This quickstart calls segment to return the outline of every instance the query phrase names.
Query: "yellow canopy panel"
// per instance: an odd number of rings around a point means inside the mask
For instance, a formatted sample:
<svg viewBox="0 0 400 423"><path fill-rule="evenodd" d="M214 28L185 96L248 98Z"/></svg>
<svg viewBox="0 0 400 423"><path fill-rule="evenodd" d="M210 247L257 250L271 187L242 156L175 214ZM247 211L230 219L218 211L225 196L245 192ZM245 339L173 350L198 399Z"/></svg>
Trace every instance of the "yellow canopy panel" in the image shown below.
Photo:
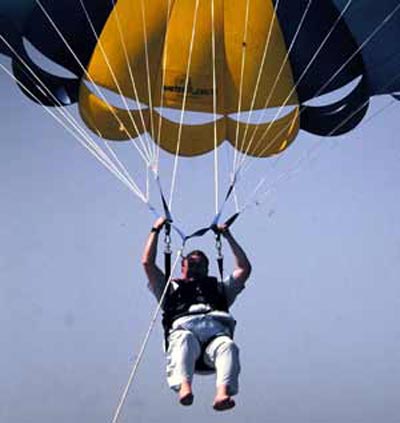
<svg viewBox="0 0 400 423"><path fill-rule="evenodd" d="M209 151L226 139L243 152L262 157L279 152L294 139L299 129L298 101L285 45L277 17L271 0L118 0L101 35L88 68L90 79L97 85L149 106L150 111L143 112L122 110L103 101L82 82L80 97L80 109L83 118L90 128L101 132L103 137L117 140L129 138L130 133L135 137L146 130L142 123L147 124L147 129L165 150L183 155L197 155ZM288 105L296 105L295 111L272 123L257 125L239 123L231 120L227 115L240 112ZM155 112L159 107L216 114L216 123L181 125ZM256 147L254 140L262 134L264 148ZM242 139L237 142L237 133Z"/></svg>

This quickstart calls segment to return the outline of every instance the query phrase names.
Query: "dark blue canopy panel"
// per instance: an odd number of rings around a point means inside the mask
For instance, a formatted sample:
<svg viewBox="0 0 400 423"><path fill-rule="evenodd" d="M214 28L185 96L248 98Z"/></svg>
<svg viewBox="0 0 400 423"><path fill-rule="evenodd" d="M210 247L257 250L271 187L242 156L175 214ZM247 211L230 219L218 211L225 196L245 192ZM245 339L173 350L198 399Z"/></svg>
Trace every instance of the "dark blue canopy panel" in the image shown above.
<svg viewBox="0 0 400 423"><path fill-rule="evenodd" d="M113 7L113 0L66 0L62 1L46 0L41 0L44 9L51 19L48 18L40 7L36 7L33 12L24 36L39 50L47 57L80 77L83 73L82 67L86 68L97 42L97 38L94 32L99 36L108 17ZM65 41L58 34L61 33ZM74 51L73 55L70 50Z"/></svg>
<svg viewBox="0 0 400 423"><path fill-rule="evenodd" d="M36 0L1 0L0 7L0 15L14 25L15 29L20 33L22 33L25 27L25 24L29 18L36 4Z"/></svg>
<svg viewBox="0 0 400 423"><path fill-rule="evenodd" d="M274 0L277 13L287 47L290 52L290 61L300 102L304 102L314 97L342 87L357 77L363 74L364 69L361 57L355 53L357 45L346 24L340 17L339 12L331 0L320 1L300 0Z"/></svg>
<svg viewBox="0 0 400 423"><path fill-rule="evenodd" d="M332 104L325 106L314 107L310 106L301 106L301 128L310 132L318 135L327 136L332 136L341 135L355 128L361 121L367 113L369 105L369 99L366 81L364 76L359 82L355 89L348 95L344 98L339 100Z"/></svg>
<svg viewBox="0 0 400 423"><path fill-rule="evenodd" d="M33 63L30 59L25 49L23 41L23 37L27 27L32 17L32 14L36 6L36 0L3 0L0 5L0 48L0 53L4 54L12 58L12 66L15 78L19 86L29 97L38 102L47 105L52 105L57 102L56 97L57 93L62 91L66 92L71 89L70 85L72 81L58 78L45 72ZM64 94L60 99L62 104L69 104L70 100ZM63 98L67 103L63 102Z"/></svg>
<svg viewBox="0 0 400 423"><path fill-rule="evenodd" d="M275 5L278 17L289 53L292 70L300 103L343 87L348 83L365 73L364 65L361 54L357 50L358 46L336 6L329 0L320 1L300 0L276 0ZM368 106L368 93L363 79L354 90L344 98L328 106L320 107L314 107L302 105L301 118L301 128L310 132L321 135L338 135L353 129L360 121L366 113Z"/></svg>
<svg viewBox="0 0 400 423"><path fill-rule="evenodd" d="M21 37L30 18L32 12L35 6L35 0L2 0L0 6L0 35L5 38L12 48L18 48L21 40ZM0 38L0 53L12 56L12 50Z"/></svg>
<svg viewBox="0 0 400 423"><path fill-rule="evenodd" d="M94 31L99 35L113 6L112 0L41 0L40 4L33 0L5 0L0 6L0 33L12 47L0 41L0 52L9 55L13 60L13 67L14 75L20 88L33 100L43 105L52 106L60 106L72 104L78 100L79 83L97 41ZM78 78L64 78L56 76L42 69L30 59L23 42L24 38L31 42L40 52L50 59L74 73Z"/></svg>
<svg viewBox="0 0 400 423"><path fill-rule="evenodd" d="M383 94L391 93L400 91L400 0L353 0L344 15L345 20L358 45L363 47L361 51L365 65L370 95ZM348 0L333 0L337 7L341 10L346 7Z"/></svg>

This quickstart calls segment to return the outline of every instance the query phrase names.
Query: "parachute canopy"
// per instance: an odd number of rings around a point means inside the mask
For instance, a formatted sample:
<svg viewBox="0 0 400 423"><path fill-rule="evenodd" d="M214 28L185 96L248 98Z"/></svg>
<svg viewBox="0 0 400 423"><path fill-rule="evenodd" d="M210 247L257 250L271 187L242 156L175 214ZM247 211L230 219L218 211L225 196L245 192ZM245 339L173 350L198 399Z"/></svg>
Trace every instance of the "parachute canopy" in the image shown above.
<svg viewBox="0 0 400 423"><path fill-rule="evenodd" d="M63 106L78 102L81 115L87 126L103 138L115 140L129 139L147 131L164 150L189 156L206 153L227 140L237 149L246 154L263 157L282 152L295 138L300 129L322 135L338 135L353 129L362 119L367 110L370 96L381 94L396 94L400 91L400 6L397 0L374 1L316 0L125 0L5 0L0 5L0 52L12 58L14 75L21 88L34 100L48 106ZM45 56L72 72L76 76L71 78L57 76L45 70L31 58L24 40L28 41ZM310 105L311 100L351 84L353 89L341 98L323 106ZM113 93L121 95L123 106L118 105L102 93Z"/></svg>

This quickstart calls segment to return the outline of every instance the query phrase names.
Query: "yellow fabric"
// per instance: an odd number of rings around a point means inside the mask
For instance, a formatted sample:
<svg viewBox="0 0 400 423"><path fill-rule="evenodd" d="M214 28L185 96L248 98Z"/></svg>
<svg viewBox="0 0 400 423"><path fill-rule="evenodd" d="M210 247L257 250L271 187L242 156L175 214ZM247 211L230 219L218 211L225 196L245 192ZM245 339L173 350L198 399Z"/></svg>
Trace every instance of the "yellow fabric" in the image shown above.
<svg viewBox="0 0 400 423"><path fill-rule="evenodd" d="M99 136L106 139L115 140L127 140L135 138L139 135L147 131L143 126L140 112L147 128L149 125L148 110L143 110L142 112L122 109L113 106L98 97L94 94L83 84L80 89L79 109L83 120L90 129Z"/></svg>
<svg viewBox="0 0 400 423"><path fill-rule="evenodd" d="M281 152L289 146L296 136L299 130L299 110L297 107L289 114L273 122L265 123L256 125L238 122L228 119L227 128L228 138L231 144L240 151L249 155L257 157L267 157ZM235 141L237 130L239 132L237 146Z"/></svg>
<svg viewBox="0 0 400 423"><path fill-rule="evenodd" d="M215 145L214 138L214 130L215 124L214 122L200 125L182 125L181 143L178 142L179 132L180 125L167 119L162 119L161 126L161 137L156 141L159 142L163 149L174 154L178 153L182 156L193 156L203 154L213 150ZM218 147L225 138L226 130L226 125L225 118L222 118L216 121L217 133L217 145Z"/></svg>
<svg viewBox="0 0 400 423"><path fill-rule="evenodd" d="M181 109L184 98L186 81L188 85L185 107L186 110L213 112L213 72L212 5L214 2L215 47L216 53L215 71L217 79L217 113L224 113L223 99L224 67L223 22L224 0L200 0L197 15L195 15L196 9L196 0L176 1L168 27L164 51L163 69L165 67L164 100L167 106Z"/></svg>
<svg viewBox="0 0 400 423"><path fill-rule="evenodd" d="M242 58L245 53L245 60L242 98L240 110L250 110L259 75L266 43L268 41L268 48L258 87L255 105L252 109L262 109L282 105L292 90L293 82L290 66L286 63L279 77L279 82L274 86L278 74L287 54L286 48L277 18L274 13L274 8L271 0L250 0L249 12L247 26L247 36L245 40L245 20L247 4L247 0L239 1L225 1L225 19L224 23L225 33L226 67L226 111L230 113L238 111L238 99L240 90ZM295 92L290 98L288 104L297 104L297 96ZM272 87L274 90L271 94Z"/></svg>
<svg viewBox="0 0 400 423"><path fill-rule="evenodd" d="M138 95L142 102L149 104L147 75L149 74L153 84L158 74L168 19L168 0L118 0L107 22L92 56L88 71L92 79L99 85L119 93L119 88L126 97L136 99L133 86L132 75L137 89ZM147 71L146 54L147 47L149 62L148 60L149 72ZM126 56L130 59L128 65ZM118 82L117 86L114 76ZM175 2L171 0L171 5Z"/></svg>
<svg viewBox="0 0 400 423"><path fill-rule="evenodd" d="M297 104L297 96L293 86L293 78L288 60L282 68L287 53L286 48L273 5L271 0L199 0L196 20L196 0L119 0L116 5L103 31L88 68L88 72L95 83L117 93L121 90L124 96L136 99L132 80L133 76L140 102L155 107L165 107L213 113L213 99L216 95L217 113L221 115L288 104ZM154 135L162 148L174 154L179 146L179 154L187 156L202 154L214 148L214 123L199 125L184 125L180 131L179 125L154 113ZM80 96L80 109L83 118L90 128L101 132L104 137L112 139L126 139L130 133L136 136L129 112L112 107L120 122L110 113L110 107L92 93L82 84ZM267 135L262 142L264 146L271 144L269 148L260 149L253 143L249 150L250 155L265 156L279 152L293 140L299 128L299 114L297 109L289 115L271 124L251 125L247 132L244 124L239 124L239 135L256 132L256 139L269 127ZM217 121L217 145L226 139L235 144L237 123L225 116ZM214 20L216 57L213 63L212 14L214 4ZM138 112L133 111L133 118L143 133ZM239 149L245 152L249 136L246 141L239 141ZM268 40L268 48L266 58L262 67L265 44ZM247 3L249 7L246 38L245 33ZM216 72L216 93L213 82L213 66ZM159 119L161 119L161 136L157 137ZM186 102L184 98L186 82L188 82ZM149 132L149 122L149 113L145 113ZM242 80L242 57L245 61ZM194 35L192 52L190 53L193 31ZM146 64L146 46L149 60ZM178 147L178 134L182 133ZM190 68L187 64L191 53ZM129 58L129 67L126 60L126 54ZM124 43L120 39L122 30Z"/></svg>

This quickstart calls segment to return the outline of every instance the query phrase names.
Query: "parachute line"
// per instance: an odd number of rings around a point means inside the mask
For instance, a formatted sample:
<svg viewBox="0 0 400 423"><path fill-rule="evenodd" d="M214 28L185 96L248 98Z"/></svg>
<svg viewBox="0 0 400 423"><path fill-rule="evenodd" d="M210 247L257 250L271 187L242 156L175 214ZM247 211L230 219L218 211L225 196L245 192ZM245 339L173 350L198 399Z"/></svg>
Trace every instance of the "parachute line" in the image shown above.
<svg viewBox="0 0 400 423"><path fill-rule="evenodd" d="M356 54L364 48L382 28L383 26L387 24L390 20L400 9L400 2L375 28L371 33L349 58L320 89L317 94L317 95L321 93L344 67L354 58ZM298 172L298 168L300 168L302 163L306 161L317 148L318 143L312 147L307 153L298 160L298 164L291 170L283 174L278 180L288 177L286 173L292 175ZM347 117L334 128L328 135L329 136L333 134L349 120L367 105L368 102L365 103L359 106L351 115ZM240 167L245 174L254 163L252 162L246 164L248 165L243 168L244 159ZM399 78L400 74L390 80L386 85L388 87L396 80ZM272 142L287 129L289 124L280 131L272 141ZM350 0L346 5L345 9L342 12L342 16L349 5L352 0ZM276 164L283 158L280 156L276 160ZM304 71L300 79L304 78L305 73ZM266 133L264 133L261 142L265 138ZM315 55L311 60L311 61L315 61ZM328 35L332 33L333 29L332 28ZM283 105L285 106L289 96ZM307 65L307 70L310 68ZM326 43L326 37L324 41ZM336 21L334 25L335 26L337 21ZM302 111L300 111L301 116Z"/></svg>
<svg viewBox="0 0 400 423"><path fill-rule="evenodd" d="M136 123L134 119L124 96L118 80L116 76L113 68L110 62L107 54L104 48L103 44L96 31L92 21L88 12L85 5L84 6L83 0L79 0L80 3L85 15L93 34L96 39L98 46L106 63L108 69L116 87L120 95L126 109L129 115L131 122L134 127L145 154L147 164L151 163L151 157L150 148L149 142L145 143L141 134L137 127ZM118 117L118 122L130 139L134 138L126 128L124 124L123 124ZM124 44L123 40L120 40L123 42L120 44ZM137 99L138 103L139 101L138 97ZM86 71L87 75L89 73ZM128 66L129 68L129 61Z"/></svg>
<svg viewBox="0 0 400 423"><path fill-rule="evenodd" d="M75 122L72 116L70 117L60 110L59 113L64 119L64 120L55 114L52 110L47 108L42 105L43 109L62 126L86 149L118 179L131 191L144 202L146 201L143 195L136 185L134 185L122 174L111 160L85 132L81 126ZM17 81L13 74L5 67L0 63L0 67L13 79L36 101L41 104L38 98L25 86L21 82ZM0 35L0 36L4 42L4 38Z"/></svg>
<svg viewBox="0 0 400 423"><path fill-rule="evenodd" d="M319 95L330 83L343 68L354 58L357 53L367 45L376 34L394 15L400 8L400 2L381 22L372 32L367 38L353 54L332 76L318 91L316 95ZM344 14L348 7L349 7L352 0L349 0L342 12L321 44L320 48L317 51L302 74L293 90L295 89L304 77L306 73L309 69L312 63L316 58L317 54L321 51L321 46L327 42L328 36L330 36L337 25L339 20ZM264 140L267 134L270 127L270 125L264 132L257 144L257 147ZM291 125L288 124L273 138L271 142L273 142ZM290 97L289 95L282 106L283 107L286 105ZM267 145L262 151L266 151L269 145ZM303 111L300 111L300 116Z"/></svg>
<svg viewBox="0 0 400 423"><path fill-rule="evenodd" d="M326 145L320 141L323 141L321 136L296 162L292 167L284 172L279 176L275 180L265 192L260 195L264 197L276 189L277 185L282 181L286 181L292 178L302 170L303 164L309 162L312 154L316 154L317 150L323 145ZM391 102L383 106L361 123L365 125L395 103L396 103L396 100L392 100ZM329 136L336 132L336 131L361 110L363 109L368 102L363 103L353 113L337 125L328 135ZM264 200L256 199L258 187L249 198L240 212L242 213L254 203L258 205ZM400 72L392 78L385 84L384 88L390 87L392 83L400 77ZM266 180L264 177L262 183L260 186L265 184Z"/></svg>
<svg viewBox="0 0 400 423"><path fill-rule="evenodd" d="M314 143L298 160L292 167L281 174L270 184L269 188L259 195L257 193L255 189L251 195L250 195L244 206L239 212L242 213L251 208L251 206L257 205L257 206L263 203L265 197L275 191L280 183L290 180L302 170L304 164L309 162L313 153L315 155L320 147L327 144L321 142L322 137ZM396 101L392 100L391 102L383 106L369 117L364 120L361 125L365 125L380 114L389 107L393 106ZM258 184L259 188L266 183L266 179L264 177L261 183ZM316 155L313 157L316 158Z"/></svg>
<svg viewBox="0 0 400 423"><path fill-rule="evenodd" d="M313 0L309 0L304 12L296 29L296 31L279 70L269 94L264 104L264 110L268 105L276 88L286 64L289 60L290 54L300 33ZM251 111L253 111L256 98L259 88L262 71L265 65L269 43L269 40L265 46L261 66L257 79L256 88L253 97ZM237 167L241 167L253 143L256 132L255 128L251 137L241 162ZM275 121L286 106L286 104L293 92L288 95L284 105L280 107L270 122L269 129ZM246 139L251 118L251 115L249 114L243 137L243 139ZM263 115L260 115L256 125L261 124ZM279 0L278 0L275 9L274 18L277 13L277 10L279 6ZM267 147L268 149L274 142L267 143Z"/></svg>
<svg viewBox="0 0 400 423"><path fill-rule="evenodd" d="M181 117L178 132L176 148L172 179L171 184L169 202L169 209L172 210L172 203L176 182L179 158L180 149L183 126L183 120L185 112L187 97L188 94L189 78L191 66L194 43L196 32L197 21L199 5L199 0L196 0L196 3L193 21L192 31L189 50L188 61L186 73L184 92L181 113Z"/></svg>
<svg viewBox="0 0 400 423"><path fill-rule="evenodd" d="M246 7L246 12L244 18L245 19L244 24L244 32L242 46L242 52L240 80L239 94L238 101L237 112L238 118L236 127L235 140L235 149L234 156L233 171L235 171L238 158L239 133L239 123L242 104L244 74L244 70L246 61L247 41L248 33L248 27L250 4L250 0L247 0Z"/></svg>
<svg viewBox="0 0 400 423"><path fill-rule="evenodd" d="M140 190L138 186L128 171L126 167L122 162L115 152L111 147L109 142L108 141L103 139L104 144L107 150L111 155L119 167L122 171L124 175L130 182L134 188L140 192ZM147 175L146 182L146 196L142 195L146 201L150 198L149 197L148 191L149 193L148 184L148 177Z"/></svg>
<svg viewBox="0 0 400 423"><path fill-rule="evenodd" d="M165 44L164 55L164 61L162 64L162 80L161 85L160 106L160 110L162 110L164 105L164 90L166 74L166 68L165 64L168 58L168 47L167 49L168 44ZM157 138L152 140L157 144L155 163L155 167L157 170L159 166L160 148L161 143L162 125L163 119L159 117L158 122ZM167 28L169 18L171 14L171 0L168 0L167 9L166 20L165 24Z"/></svg>
<svg viewBox="0 0 400 423"><path fill-rule="evenodd" d="M128 97L124 97L121 87L123 88L123 84L118 80L119 76L113 68L113 63L107 55L108 53L107 47L100 35L97 34L92 18L89 14L84 0L79 0L92 31L96 38L98 47L103 56L116 87L120 95L120 98L127 110L135 131L138 135L139 141L133 140L128 128L125 127L121 119L118 115L118 108L113 106L104 96L101 87L95 84L64 36L42 4L47 4L42 0L35 0L38 5L51 24L56 32L72 54L83 70L87 78L92 81L92 86L95 91L99 93L99 97L104 98L106 104L109 110L121 127L121 131L125 131L128 136L146 165L147 178L146 181L146 194L142 193L129 174L128 170L122 160L117 157L116 153L102 136L100 130L94 126L94 130L105 143L107 153L103 151L89 135L85 132L85 128L81 126L74 119L72 115L68 116L63 109L57 110L58 116L46 110L51 116L59 121L59 116L62 116L63 126L76 138L85 143L85 147L108 168L108 170L112 169L119 174L119 178L129 185L132 190L134 189L143 201L148 201L150 194L149 173L151 169L157 177L159 164L161 137L163 136L161 128L163 120L162 116L164 98L165 81L166 77L166 59L167 53L164 49L163 56L164 63L163 65L160 101L161 99L160 115L158 125L156 129L156 116L158 116L158 110L152 106L156 98L151 94L154 87L150 86L153 82L150 72L152 61L150 45L151 41L148 23L149 11L147 3L143 0L138 4L141 9L143 28L143 35L139 36L144 39L143 54L145 57L145 63L149 109L149 114L145 113L139 106L140 121L139 125L144 128L137 128L138 118L132 114L132 109L128 105ZM257 58L258 62L262 53L262 58L259 68L254 71L254 77L257 76L253 91L248 94L251 99L251 104L248 111L243 111L243 103L247 104L245 88L247 82L246 77L247 62L250 61L250 54L247 50L246 45L246 41L251 39L251 30L249 22L251 21L253 11L251 1L247 0L246 4L242 2L243 11L244 21L241 26L241 14L238 18L239 28L240 33L238 34L243 42L241 51L239 46L236 47L237 56L241 55L241 59L236 58L237 67L235 76L239 77L239 65L238 61L241 60L240 67L240 77L239 92L234 94L238 96L237 105L237 120L236 129L233 125L232 132L235 130L234 151L234 156L232 162L232 171L233 179L240 173L241 175L248 171L254 162L248 163L249 158L248 153L253 154L254 150L258 156L269 151L268 150L290 126L294 124L294 120L283 127L277 135L268 137L271 132L277 132L273 124L279 119L279 115L290 101L290 98L305 78L309 73L312 65L323 50L323 49L339 24L343 17L348 11L354 0L348 0L342 2L343 4L338 13L333 15L334 22L328 33L321 35L322 40L303 70L301 76L296 81L285 101L280 105L279 109L271 121L265 125L267 128L251 128L252 125L258 126L264 117L264 112L259 109L255 110L258 94L261 88L263 75L266 71L264 67L268 66L268 55L272 45L274 27L279 25L277 10L280 6L280 0L275 0L273 8L274 12L269 19L269 30L264 24L264 29L263 38L265 39L264 52L260 49ZM180 158L180 154L184 151L184 147L186 132L186 118L189 113L186 109L189 103L190 89L190 76L191 68L195 66L192 62L196 49L196 44L198 37L195 31L199 31L198 20L200 4L200 0L196 0L195 6L191 2L189 19L193 18L192 34L191 35L189 52L186 65L186 56L182 68L186 67L185 84L183 92L183 98L180 109L179 128L177 133L176 148L169 195L169 207L172 208L172 204L175 193L177 183L178 167ZM219 205L222 200L222 208L226 202L220 196L220 162L218 148L219 125L217 125L217 110L220 105L218 100L217 93L219 89L217 81L219 76L218 73L217 43L216 34L217 29L216 22L216 4L215 0L211 0L210 4L211 8L211 19L212 23L211 30L212 44L211 42L212 66L212 99L214 150L214 180L215 190L214 195L215 207L215 211L218 215ZM368 36L364 40L361 44L357 44L354 52L350 56L346 56L346 60L318 90L316 95L324 93L324 91L357 55L361 51L365 48L376 35L391 19L400 9L400 1L397 6L393 5L394 9L383 19L379 22ZM286 51L278 72L273 81L272 89L269 90L265 105L268 106L277 85L282 79L289 56L293 49L306 19L309 13L313 0L307 0L307 4L303 4L304 10L303 15L300 20L290 44ZM121 21L117 7L114 11L123 52L126 60L133 91L136 98L139 104L138 86L137 88L135 78L133 67L130 62L128 50L127 34L122 26L123 21ZM329 128L329 133L325 130L327 136L334 135L350 121L366 108L368 101L366 101L361 105L357 104L357 110L349 110L351 116L346 116L339 124L337 117L335 122L336 125L334 129ZM25 67L35 78L38 82L35 89L36 93L41 92L47 99L49 95L54 98L56 103L61 104L46 86L40 79L40 74L35 75L35 73L25 62ZM232 197L234 200L236 208L240 210L237 194L237 185L239 184L234 183L232 189ZM44 104L37 99L32 93L27 90L17 78L17 83L33 98L44 107ZM265 184L266 179L262 178L260 182L256 185L254 189L256 193L260 192L261 187ZM148 136L146 126L149 122L150 117L150 128L151 138L158 141L153 144ZM171 0L168 0L168 12L165 19L168 23L172 7ZM296 121L305 110L294 106L298 112L296 115ZM361 78L360 84L365 84L365 77L356 77L354 81ZM282 159L280 155L272 165L279 163ZM118 5L116 0L110 0L114 6ZM244 131L244 135L241 135L243 125L239 124L245 124ZM234 113L227 116L234 120ZM17 64L24 63L21 58ZM337 111L342 104L338 102ZM310 102L305 102L305 106L310 105ZM140 23L140 16L138 11L138 18ZM254 116L257 120L257 123L253 120ZM260 147L261 154L259 153L258 147ZM244 14L244 9L246 6L246 13ZM165 13L165 7L163 4L163 9ZM85 84L86 79L81 83ZM327 95L333 94L330 91ZM347 107L343 102L343 107ZM211 129L211 124L207 127ZM310 151L313 152L314 148Z"/></svg>
<svg viewBox="0 0 400 423"><path fill-rule="evenodd" d="M212 0L211 5L212 27L212 61L213 65L212 69L213 73L212 77L213 79L213 105L214 123L213 127L214 135L214 182L215 186L214 190L215 204L215 213L218 213L219 201L219 171L218 148L217 118L217 89L216 66L216 48L215 25L215 4L214 0Z"/></svg>
<svg viewBox="0 0 400 423"><path fill-rule="evenodd" d="M146 25L145 0L141 0L142 20L143 25L144 45L145 55L146 71L147 83L148 99L150 111L150 131L153 140L155 135L154 126L154 113L152 101L152 91L151 86L150 69L149 62L148 43L148 39Z"/></svg>
<svg viewBox="0 0 400 423"><path fill-rule="evenodd" d="M44 55L41 51L34 46L26 37L23 37L23 44L26 52L31 61L38 66L43 70L55 76L62 78L76 78L76 75L71 71L60 65Z"/></svg>
<svg viewBox="0 0 400 423"><path fill-rule="evenodd" d="M44 108L47 113L51 116L81 143L90 152L112 173L118 177L117 175L121 176L120 172L115 166L110 159L89 135L83 127L75 119L69 112L62 108L58 109L59 114L64 118L64 121L61 119L54 113L43 105L37 97L21 82L16 80L15 76L2 66L6 73L22 87L34 100ZM49 95L54 101L60 105L58 100L47 87L38 77L28 64L25 61L15 50L1 34L0 37L25 68L42 87L37 86L45 96ZM130 188L134 193L144 201L145 200L140 190L131 177L127 179L133 182ZM80 138L67 126L66 122L82 137ZM121 178L119 179L123 182Z"/></svg>
<svg viewBox="0 0 400 423"><path fill-rule="evenodd" d="M134 381L138 369L143 357L151 334L153 330L158 316L161 310L162 305L167 294L169 287L171 284L172 278L178 262L181 257L183 247L177 251L176 257L172 266L171 274L168 279L165 285L163 292L159 301L155 309L149 325L149 327L145 335L141 346L138 354L131 371L129 375L128 381L124 389L117 407L112 420L112 423L117 423L119 420L121 412L131 387Z"/></svg>
<svg viewBox="0 0 400 423"><path fill-rule="evenodd" d="M317 96L303 103L304 106L327 106L333 103L341 98L345 98L349 94L358 86L363 77L364 76L360 75L355 78L343 86L330 92L321 95L317 95Z"/></svg>
<svg viewBox="0 0 400 423"><path fill-rule="evenodd" d="M128 70L130 79L134 93L135 97L137 103L140 103L135 80L130 62L129 60L127 48L123 32L122 31L120 17L117 8L114 8L115 16L119 34ZM141 108L139 114L143 130L145 133L147 129L143 114ZM130 115L134 128L136 124ZM153 158L154 161L154 155L150 157L150 163ZM150 141L148 144L150 151L151 147ZM115 7L115 0L112 0ZM152 113L151 106L150 107L150 113ZM121 96L124 95L120 92ZM136 129L137 133L140 132Z"/></svg>
<svg viewBox="0 0 400 423"><path fill-rule="evenodd" d="M334 134L344 125L354 116L362 110L368 103L368 101L367 101L362 104L349 116L344 119L334 128L332 130L328 135L328 136L332 136ZM392 83L400 77L400 72L392 78L385 84L384 88L389 88ZM375 114L371 116L363 122L364 124L370 121L377 113L375 113ZM388 106L387 104L383 109L387 108Z"/></svg>
<svg viewBox="0 0 400 423"><path fill-rule="evenodd" d="M278 9L280 0L277 0L273 15L272 20L270 24L268 34L265 45L262 60L261 66L258 73L257 79L256 86L254 90L252 102L248 119L244 134L242 139L241 152L243 149L243 147L246 140L247 132L250 123L251 115L253 112L256 98L260 84L261 79L262 71L265 65L267 54L271 41L272 31L276 20L277 10ZM264 108L268 108L267 107L277 84L280 78L280 75L283 70L286 60L284 60L281 66L280 72L275 79L274 84L270 92L264 105ZM236 168L240 168L240 162L244 160L244 158L250 150L251 142L250 142L241 157L241 160L236 164ZM278 113L273 119L270 124L271 126L277 118ZM257 123L258 125L261 121L261 116ZM288 58L288 50L285 57ZM256 130L255 128L254 133L255 135Z"/></svg>
<svg viewBox="0 0 400 423"><path fill-rule="evenodd" d="M99 97L104 101L110 112L115 118L119 125L123 128L125 128L123 123L116 113L114 109L110 106L108 102L100 90L98 90L95 82L87 71L85 67L77 56L73 49L68 42L54 21L48 13L46 9L42 4L40 0L35 0L42 12L64 44L72 55L87 78L94 86ZM150 161L145 156L138 146L136 147L139 153L145 162L147 163ZM97 39L97 35L90 20L90 16L86 13L86 17L87 16L94 32ZM137 131L140 140L141 134ZM131 137L131 135L127 133L128 136Z"/></svg>
<svg viewBox="0 0 400 423"><path fill-rule="evenodd" d="M268 126L260 138L256 143L256 148L258 148L268 134L271 128L273 123L280 113L283 107L285 107L289 101L291 97L295 92L300 83L304 78L321 51L323 47L327 42L340 21L352 2L352 0L348 0L345 6L331 27L329 31L322 41L318 48L300 76L282 104L276 114L272 122ZM273 143L278 138L277 134L262 150L262 152L266 151ZM279 134L280 135L291 126L290 122L286 127L281 130ZM253 136L250 143L253 143L255 135L255 130ZM243 163L246 158L244 155L242 162Z"/></svg>

